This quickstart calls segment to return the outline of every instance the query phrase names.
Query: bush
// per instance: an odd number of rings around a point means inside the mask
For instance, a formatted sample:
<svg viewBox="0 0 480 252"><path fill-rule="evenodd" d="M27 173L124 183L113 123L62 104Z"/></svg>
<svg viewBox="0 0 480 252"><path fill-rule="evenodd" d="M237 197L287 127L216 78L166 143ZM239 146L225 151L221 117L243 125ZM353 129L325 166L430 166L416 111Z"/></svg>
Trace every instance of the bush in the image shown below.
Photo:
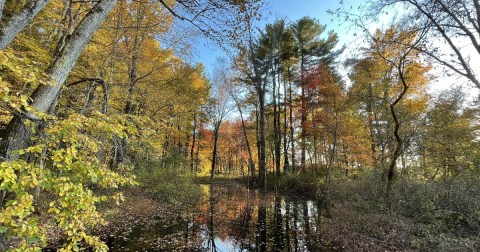
<svg viewBox="0 0 480 252"><path fill-rule="evenodd" d="M275 189L275 185L279 191L289 194L302 197L308 197L313 198L317 197L320 191L325 184L323 179L316 178L313 174L309 173L291 174L289 173L275 178L273 174L267 177L268 179L267 184L270 189Z"/></svg>
<svg viewBox="0 0 480 252"><path fill-rule="evenodd" d="M173 207L183 207L195 205L202 199L202 192L200 189L199 185L195 184L191 175L186 171L189 169L185 169L180 166L175 168L162 166L158 163L153 163L138 169L137 170L137 174L141 189L148 191L155 198Z"/></svg>

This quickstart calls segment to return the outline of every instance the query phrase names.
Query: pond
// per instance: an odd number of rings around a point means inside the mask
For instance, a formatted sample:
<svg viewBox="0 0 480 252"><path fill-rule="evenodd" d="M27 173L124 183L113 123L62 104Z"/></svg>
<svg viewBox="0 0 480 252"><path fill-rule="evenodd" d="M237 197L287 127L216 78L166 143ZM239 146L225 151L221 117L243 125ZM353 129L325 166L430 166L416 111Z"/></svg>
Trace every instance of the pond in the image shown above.
<svg viewBox="0 0 480 252"><path fill-rule="evenodd" d="M113 236L107 243L112 251L271 251L335 251L325 243L317 232L323 220L328 222L324 212L315 201L297 199L268 193L264 194L256 190L248 190L237 184L219 185L211 184L209 185L201 185L205 198L198 206L182 210L176 218L157 219L148 225L133 226L128 230L120 235Z"/></svg>

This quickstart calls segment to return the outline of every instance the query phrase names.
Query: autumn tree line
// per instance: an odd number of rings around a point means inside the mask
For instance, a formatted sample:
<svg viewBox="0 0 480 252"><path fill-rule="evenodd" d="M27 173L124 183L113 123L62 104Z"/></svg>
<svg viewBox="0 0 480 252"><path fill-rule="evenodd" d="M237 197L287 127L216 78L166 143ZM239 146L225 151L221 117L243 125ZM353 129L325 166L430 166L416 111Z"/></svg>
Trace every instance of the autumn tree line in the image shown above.
<svg viewBox="0 0 480 252"><path fill-rule="evenodd" d="M0 88L1 94L0 131L0 250L36 251L50 242L46 232L54 227L62 235L62 251L76 251L83 247L92 247L103 252L108 247L89 230L106 221L96 205L109 200L122 201L124 189L143 185L140 174L154 182L157 170L174 170L172 177L186 173L215 177L217 173L240 175L251 185L264 189L282 185L282 178L292 179L307 177L317 185L316 195L327 195L333 187L369 176L388 210L394 208L398 202L396 190L405 180L423 183L445 183L450 186L459 181L477 185L480 156L478 138L478 104L472 104L460 87L431 97L425 91L435 78L442 79L431 69L444 69L479 86L475 72L456 39L466 39L478 53L478 1L368 1L371 17L398 3L408 5L411 11L404 17L411 22L399 22L386 29L366 34L366 43L358 51L358 55L341 63L340 56L343 51L337 34L310 17L288 22L282 18L258 30L253 24L260 14L261 1L121 1L111 0L89 1L18 1L0 0ZM207 76L202 64L190 64L188 60L189 46L187 38L195 32L227 46L232 59L220 61L212 76ZM343 9L331 12L364 28L364 23ZM433 38L442 38L453 53L446 53L430 45ZM337 68L342 64L349 70L348 78L341 77ZM188 28L176 25L179 21L189 24Z"/></svg>
<svg viewBox="0 0 480 252"><path fill-rule="evenodd" d="M326 27L319 24L317 20L306 17L290 24L281 19L268 25L255 37L250 38L250 42L233 61L231 69L223 69L226 84L222 88L229 90L240 118L221 127L220 134L226 139L220 140L221 150L217 162L232 162L245 169L240 171L257 177L259 186L264 187L266 172L278 175L285 173L311 173L315 176L323 177L328 184L335 172L338 176L353 177L364 171L373 170L380 178L385 180L390 191L396 173L429 180L454 178L463 173L476 172L478 168L477 134L478 106L466 100L466 94L458 87L432 96L427 94L427 88L434 78L429 72L433 65L422 58L419 51L414 48L421 34L398 25L393 26L383 31L378 30L372 36L370 44L360 49L359 58L350 58L344 64L349 69L348 82L336 72L340 63L337 58L342 49L337 46L337 35L333 32L326 33ZM258 175L247 169L249 160L255 160L254 166L258 166ZM454 124L462 134L456 135L453 130ZM249 111L247 118L244 111Z"/></svg>

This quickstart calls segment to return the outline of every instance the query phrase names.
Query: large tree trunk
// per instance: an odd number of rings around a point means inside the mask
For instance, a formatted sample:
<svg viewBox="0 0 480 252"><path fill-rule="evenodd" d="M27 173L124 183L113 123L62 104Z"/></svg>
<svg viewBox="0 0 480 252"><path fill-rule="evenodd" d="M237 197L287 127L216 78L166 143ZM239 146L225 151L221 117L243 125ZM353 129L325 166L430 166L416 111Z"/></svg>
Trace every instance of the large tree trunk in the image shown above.
<svg viewBox="0 0 480 252"><path fill-rule="evenodd" d="M34 18L45 6L50 0L30 0L21 11L3 22L0 22L0 50L5 49L24 28L30 23L31 23ZM0 19L2 16L3 9L5 0L0 0Z"/></svg>
<svg viewBox="0 0 480 252"><path fill-rule="evenodd" d="M3 11L5 3L5 0L0 0L0 21L3 15Z"/></svg>
<svg viewBox="0 0 480 252"><path fill-rule="evenodd" d="M258 155L259 163L259 187L263 190L267 189L266 188L266 158L265 147L266 143L265 138L265 107L264 109L265 96L264 89L260 90L258 90L259 106L259 146L258 151L259 151Z"/></svg>
<svg viewBox="0 0 480 252"><path fill-rule="evenodd" d="M46 112L58 97L63 85L80 54L90 38L104 20L117 1L115 0L103 0L95 5L84 18L70 37L58 56L52 63L47 72L48 75L55 85L41 85L35 90L31 96L32 101L31 105L37 112ZM15 116L1 135L2 137L2 144L0 150L0 156L5 160L9 161L17 158L13 151L25 148L28 140L32 133L29 127L24 124L24 120L30 119L37 120L35 114L24 110L25 116Z"/></svg>

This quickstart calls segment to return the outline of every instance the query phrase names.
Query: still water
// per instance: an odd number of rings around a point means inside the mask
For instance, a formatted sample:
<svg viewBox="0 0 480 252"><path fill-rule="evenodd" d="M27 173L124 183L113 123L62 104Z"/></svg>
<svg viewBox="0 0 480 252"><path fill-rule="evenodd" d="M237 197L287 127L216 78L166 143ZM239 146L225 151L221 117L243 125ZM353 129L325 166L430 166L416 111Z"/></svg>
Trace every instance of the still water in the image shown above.
<svg viewBox="0 0 480 252"><path fill-rule="evenodd" d="M324 243L317 231L323 221L328 221L322 208L317 207L317 202L286 197L271 193L263 194L256 190L248 190L237 184L221 185L210 185L201 185L205 197L202 203L196 206L180 211L176 218L162 219L157 219L149 225L135 226L107 241L112 251L244 251L335 251Z"/></svg>

